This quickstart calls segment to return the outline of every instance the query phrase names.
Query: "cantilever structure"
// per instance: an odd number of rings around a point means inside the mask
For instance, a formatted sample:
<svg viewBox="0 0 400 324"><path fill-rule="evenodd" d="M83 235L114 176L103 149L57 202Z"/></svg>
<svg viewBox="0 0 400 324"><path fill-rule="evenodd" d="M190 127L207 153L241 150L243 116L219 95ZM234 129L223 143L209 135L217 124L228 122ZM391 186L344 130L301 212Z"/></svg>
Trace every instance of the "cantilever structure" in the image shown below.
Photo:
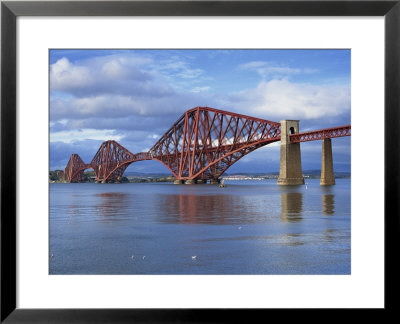
<svg viewBox="0 0 400 324"><path fill-rule="evenodd" d="M132 153L115 141L107 141L102 143L90 164L85 164L77 154L72 154L64 172L69 182L80 182L84 169L93 169L96 175L96 181L104 183L110 181L116 182L120 181L125 170L132 163L144 160L157 160L168 168L179 183L184 181L191 183L208 181L216 182L225 171L242 157L261 147L281 140L281 123L266 120L207 107L196 107L185 112L153 146L148 152ZM299 133L298 128L291 134L281 144L290 145L304 141L316 140L351 135L351 128L349 124L341 127L304 133Z"/></svg>

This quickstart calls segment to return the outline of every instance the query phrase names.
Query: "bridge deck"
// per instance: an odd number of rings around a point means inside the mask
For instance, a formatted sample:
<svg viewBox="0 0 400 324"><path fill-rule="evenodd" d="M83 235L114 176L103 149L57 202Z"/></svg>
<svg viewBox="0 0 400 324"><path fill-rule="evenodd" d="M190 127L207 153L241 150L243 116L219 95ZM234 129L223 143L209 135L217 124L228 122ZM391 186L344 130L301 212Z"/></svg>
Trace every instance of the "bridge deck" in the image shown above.
<svg viewBox="0 0 400 324"><path fill-rule="evenodd" d="M290 135L290 142L295 143L311 141L321 140L329 138L334 138L347 136L351 136L351 125L344 125L346 126L341 126L312 131L295 134Z"/></svg>

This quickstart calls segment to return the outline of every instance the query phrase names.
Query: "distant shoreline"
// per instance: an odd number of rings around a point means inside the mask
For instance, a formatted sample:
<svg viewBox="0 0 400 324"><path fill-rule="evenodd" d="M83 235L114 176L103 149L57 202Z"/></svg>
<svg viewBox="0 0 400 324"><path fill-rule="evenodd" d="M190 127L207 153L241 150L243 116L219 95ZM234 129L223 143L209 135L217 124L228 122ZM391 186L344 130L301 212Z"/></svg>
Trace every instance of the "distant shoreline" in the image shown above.
<svg viewBox="0 0 400 324"><path fill-rule="evenodd" d="M129 174L123 177L123 183L144 183L167 182L173 182L176 178L170 175L152 174ZM236 181L259 180L277 180L279 176L279 173L261 174L250 174L245 173L241 174L224 175L220 178L229 181ZM304 173L303 175L305 179L320 179L320 171L315 171L308 173ZM335 174L335 179L350 179L352 174L345 172L339 172ZM81 183L90 183L95 182L95 178L93 174L88 174ZM58 179L49 177L49 183L68 183L63 179Z"/></svg>

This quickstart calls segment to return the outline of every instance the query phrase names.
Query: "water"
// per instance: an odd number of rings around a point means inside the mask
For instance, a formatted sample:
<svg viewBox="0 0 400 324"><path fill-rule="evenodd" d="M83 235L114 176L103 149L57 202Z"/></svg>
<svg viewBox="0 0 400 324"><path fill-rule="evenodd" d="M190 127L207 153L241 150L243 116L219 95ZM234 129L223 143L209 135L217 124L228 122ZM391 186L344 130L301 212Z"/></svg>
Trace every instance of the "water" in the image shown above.
<svg viewBox="0 0 400 324"><path fill-rule="evenodd" d="M285 187L277 186L275 180L250 181L225 181L226 188L211 185L174 185L170 183L82 184L50 184L50 274L351 274L350 179L337 179L337 185L330 187L321 187L318 180L307 180L307 186Z"/></svg>

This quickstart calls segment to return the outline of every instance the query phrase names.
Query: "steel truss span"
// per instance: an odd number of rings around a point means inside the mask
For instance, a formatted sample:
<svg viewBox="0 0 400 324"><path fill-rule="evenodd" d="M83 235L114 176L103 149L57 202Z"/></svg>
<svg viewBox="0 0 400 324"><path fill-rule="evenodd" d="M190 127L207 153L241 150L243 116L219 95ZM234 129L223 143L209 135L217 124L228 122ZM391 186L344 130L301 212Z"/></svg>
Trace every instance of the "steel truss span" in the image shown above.
<svg viewBox="0 0 400 324"><path fill-rule="evenodd" d="M216 180L232 165L244 156L261 147L281 140L281 127L280 123L207 107L196 107L185 112L172 126L153 146L148 152L132 153L114 140L103 142L90 163L86 165L78 154L72 154L65 170L65 177L68 182L81 182L84 169L93 169L96 176L96 181L103 182L111 181L116 182L121 181L123 173L130 164L138 161L149 160L157 160L166 166L177 180ZM351 126L337 127L290 135L290 142L294 143L346 136L351 136Z"/></svg>
<svg viewBox="0 0 400 324"><path fill-rule="evenodd" d="M321 140L331 138L341 137L346 136L350 136L351 134L351 125L345 125L347 126L343 126L313 131L300 133L296 134L290 135L290 142L292 143L296 143L310 141Z"/></svg>

